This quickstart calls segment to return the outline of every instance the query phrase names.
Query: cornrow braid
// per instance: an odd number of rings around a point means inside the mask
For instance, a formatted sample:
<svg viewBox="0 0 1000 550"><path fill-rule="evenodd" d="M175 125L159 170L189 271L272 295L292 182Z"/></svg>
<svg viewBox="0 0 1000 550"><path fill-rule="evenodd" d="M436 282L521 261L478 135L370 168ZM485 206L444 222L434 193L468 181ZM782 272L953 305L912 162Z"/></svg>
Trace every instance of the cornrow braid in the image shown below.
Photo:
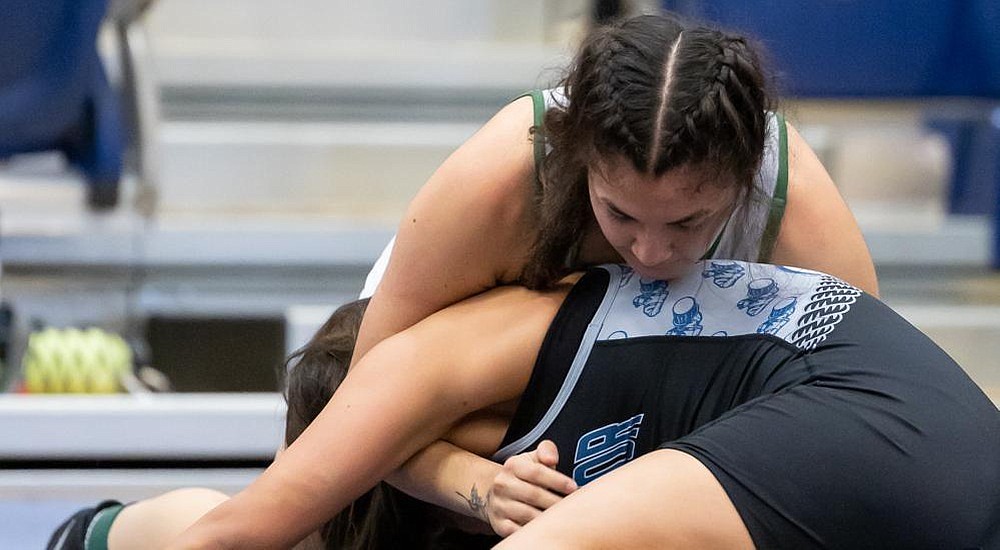
<svg viewBox="0 0 1000 550"><path fill-rule="evenodd" d="M660 143L662 134L662 130L668 109L670 93L677 60L677 53L683 37L683 31L678 35L671 48L664 67L659 104L655 120L655 124L651 138L652 144L649 149L651 157L647 164L650 168L656 165L656 156L660 149Z"/></svg>
<svg viewBox="0 0 1000 550"><path fill-rule="evenodd" d="M598 127L595 133L599 136L607 136L610 141L623 142L623 149L630 158L644 158L645 143L637 137L633 127L634 121L629 120L629 112L625 93L629 84L629 77L634 68L629 66L628 58L620 53L625 49L619 40L612 36L605 51L600 55L605 58L604 62L598 62L594 76L597 83L591 91L598 109L595 113Z"/></svg>
<svg viewBox="0 0 1000 550"><path fill-rule="evenodd" d="M759 62L744 38L728 36L716 30L699 28L688 31L686 40L677 54L677 77L667 101L666 115L660 140L663 145L656 153L650 170L657 175L690 162L698 163L735 176L737 180L750 183L762 159L767 127L767 111L771 108Z"/></svg>
<svg viewBox="0 0 1000 550"><path fill-rule="evenodd" d="M566 95L566 103L547 110L541 128L533 129L532 138L544 140L549 151L539 171L541 183L535 202L539 230L521 275L521 282L535 289L550 285L569 269L580 267L575 253L585 235L597 227L588 194L588 173L609 159L627 159L637 171L658 177L672 169L691 164L704 171L709 181L738 188L737 198L746 204L755 199L754 176L761 163L766 137L768 112L773 107L764 72L752 45L744 38L701 26L685 25L672 14L635 16L593 29L584 40L570 69L559 85Z"/></svg>

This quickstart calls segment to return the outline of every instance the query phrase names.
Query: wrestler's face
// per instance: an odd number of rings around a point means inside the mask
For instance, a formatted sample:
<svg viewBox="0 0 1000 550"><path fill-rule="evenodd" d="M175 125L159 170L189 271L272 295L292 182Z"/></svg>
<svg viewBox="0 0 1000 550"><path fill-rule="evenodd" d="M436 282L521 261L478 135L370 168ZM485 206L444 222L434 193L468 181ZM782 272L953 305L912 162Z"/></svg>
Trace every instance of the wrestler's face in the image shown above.
<svg viewBox="0 0 1000 550"><path fill-rule="evenodd" d="M612 159L595 165L588 172L589 193L596 219L606 239L628 264L645 279L674 279L686 273L708 250L732 210L736 193L734 186L707 181L700 171L685 167L674 169L658 177L638 172L626 159Z"/></svg>

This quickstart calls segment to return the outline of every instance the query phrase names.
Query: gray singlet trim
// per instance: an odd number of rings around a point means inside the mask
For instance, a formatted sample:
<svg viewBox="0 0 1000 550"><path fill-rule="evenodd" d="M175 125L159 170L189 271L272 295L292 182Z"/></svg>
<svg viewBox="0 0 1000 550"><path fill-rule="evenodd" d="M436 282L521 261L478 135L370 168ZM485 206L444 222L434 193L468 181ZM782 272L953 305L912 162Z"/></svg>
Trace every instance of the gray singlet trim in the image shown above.
<svg viewBox="0 0 1000 550"><path fill-rule="evenodd" d="M500 449L493 456L493 461L502 462L508 458L525 450L539 438L551 425L559 414L572 393L579 378L583 371L593 346L597 339L609 310L615 299L617 294L621 287L621 267L612 264L598 266L610 273L608 288L598 310L588 325L579 348L575 356L568 373L556 397L545 414L536 426L520 438Z"/></svg>

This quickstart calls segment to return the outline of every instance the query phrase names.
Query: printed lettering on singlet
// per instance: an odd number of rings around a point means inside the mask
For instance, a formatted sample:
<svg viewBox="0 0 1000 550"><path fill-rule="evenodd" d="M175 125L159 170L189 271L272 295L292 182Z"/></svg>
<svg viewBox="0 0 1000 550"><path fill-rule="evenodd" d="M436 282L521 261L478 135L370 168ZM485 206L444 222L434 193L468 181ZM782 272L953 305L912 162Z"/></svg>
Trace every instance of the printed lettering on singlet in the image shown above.
<svg viewBox="0 0 1000 550"><path fill-rule="evenodd" d="M751 334L769 334L785 340L802 349L812 349L826 338L855 302L861 291L833 277L809 270L730 260L704 260L683 277L667 281L648 280L640 277L626 265L610 271L618 276L616 297L603 319L598 341L659 335L682 336L733 336Z"/></svg>
<svg viewBox="0 0 1000 550"><path fill-rule="evenodd" d="M574 461L573 477L578 486L582 486L626 463L635 457L636 441L644 414L639 414L622 422L610 424L584 434L578 441Z"/></svg>

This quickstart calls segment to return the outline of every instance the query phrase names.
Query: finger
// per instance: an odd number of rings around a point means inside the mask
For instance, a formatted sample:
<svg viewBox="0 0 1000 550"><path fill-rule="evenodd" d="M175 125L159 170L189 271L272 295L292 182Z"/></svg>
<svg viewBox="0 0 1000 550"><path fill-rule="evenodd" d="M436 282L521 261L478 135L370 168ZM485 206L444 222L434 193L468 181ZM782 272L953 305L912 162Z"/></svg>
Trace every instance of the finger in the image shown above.
<svg viewBox="0 0 1000 550"><path fill-rule="evenodd" d="M578 486L573 479L555 470L550 470L543 473L543 478L538 481L538 485L547 489L558 493L562 495L567 495L577 490Z"/></svg>
<svg viewBox="0 0 1000 550"><path fill-rule="evenodd" d="M499 520L508 520L522 526L540 515L542 511L522 502L508 500L494 503L490 511L491 517L491 523L493 523L492 518Z"/></svg>
<svg viewBox="0 0 1000 550"><path fill-rule="evenodd" d="M562 496L539 486L519 480L508 480L500 486L494 486L493 497L498 504L512 502L520 502L540 510L545 510L560 500Z"/></svg>
<svg viewBox="0 0 1000 550"><path fill-rule="evenodd" d="M507 519L503 519L493 523L493 528L497 535L504 537L509 536L520 529L521 525Z"/></svg>
<svg viewBox="0 0 1000 550"><path fill-rule="evenodd" d="M568 494L576 490L577 487L571 478L553 469L536 462L521 461L513 463L509 466L513 474L520 480L541 487L545 489L563 494Z"/></svg>
<svg viewBox="0 0 1000 550"><path fill-rule="evenodd" d="M558 450L555 444L550 440L543 440L537 447L536 451L539 462L554 469L558 464Z"/></svg>

